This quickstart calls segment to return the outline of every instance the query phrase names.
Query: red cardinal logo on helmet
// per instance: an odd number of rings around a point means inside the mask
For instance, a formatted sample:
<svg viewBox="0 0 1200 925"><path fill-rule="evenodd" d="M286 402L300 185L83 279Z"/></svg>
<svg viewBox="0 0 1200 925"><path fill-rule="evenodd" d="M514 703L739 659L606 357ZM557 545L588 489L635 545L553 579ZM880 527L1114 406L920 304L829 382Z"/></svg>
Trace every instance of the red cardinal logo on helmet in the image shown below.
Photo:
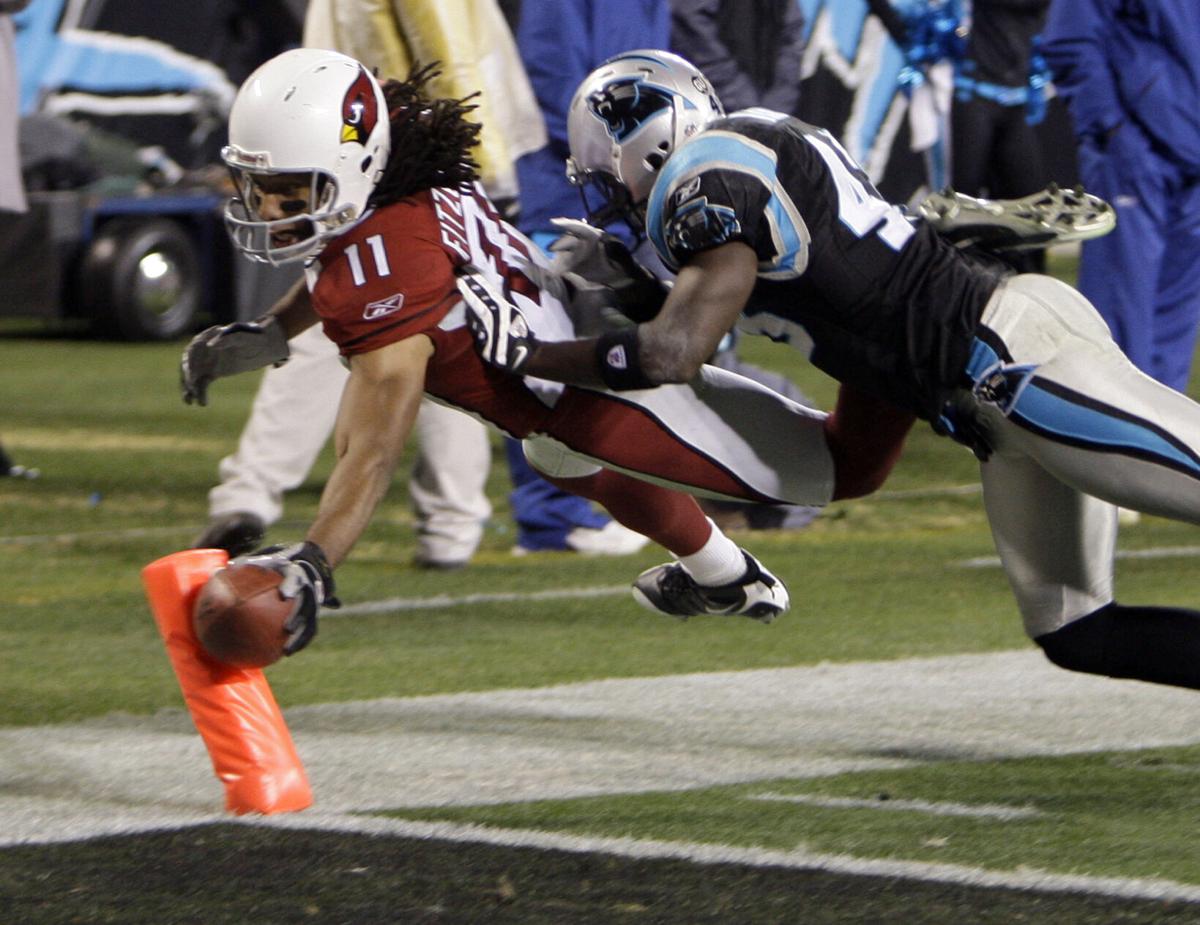
<svg viewBox="0 0 1200 925"><path fill-rule="evenodd" d="M341 133L341 143L356 142L364 145L377 124L378 116L378 106L373 84L367 72L360 68L358 76L354 82L348 89L342 103L342 115L343 123Z"/></svg>

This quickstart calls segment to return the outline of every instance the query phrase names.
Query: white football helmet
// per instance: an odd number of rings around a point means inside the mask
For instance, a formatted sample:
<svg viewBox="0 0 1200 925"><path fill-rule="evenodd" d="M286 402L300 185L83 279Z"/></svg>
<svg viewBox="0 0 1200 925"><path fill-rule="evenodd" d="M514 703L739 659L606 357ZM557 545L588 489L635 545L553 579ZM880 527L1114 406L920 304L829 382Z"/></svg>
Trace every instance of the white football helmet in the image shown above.
<svg viewBox="0 0 1200 925"><path fill-rule="evenodd" d="M665 161L681 144L725 112L709 81L691 63L672 53L656 50L634 50L612 57L586 77L575 93L568 112L568 137L571 155L566 166L569 180L580 187L596 182L613 208L627 218L637 218Z"/></svg>
<svg viewBox="0 0 1200 925"><path fill-rule="evenodd" d="M358 61L336 52L313 49L294 49L279 55L259 67L242 85L231 108L228 143L221 156L233 173L239 193L226 207L225 220L234 245L252 259L278 264L315 256L326 241L359 219L386 166L390 150L390 125L386 103L379 83ZM310 178L307 209L282 219L266 221L256 210L255 180L273 174L303 174ZM281 245L273 242L273 235L285 229L293 232L306 223L312 234Z"/></svg>

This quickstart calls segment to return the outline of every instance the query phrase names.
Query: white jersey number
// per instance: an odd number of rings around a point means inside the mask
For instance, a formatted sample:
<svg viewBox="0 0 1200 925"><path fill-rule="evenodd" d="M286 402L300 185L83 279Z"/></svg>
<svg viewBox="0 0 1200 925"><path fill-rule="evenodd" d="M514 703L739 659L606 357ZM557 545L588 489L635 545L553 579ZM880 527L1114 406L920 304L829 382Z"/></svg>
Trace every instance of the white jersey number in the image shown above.
<svg viewBox="0 0 1200 925"><path fill-rule="evenodd" d="M849 155L827 131L805 136L814 146L828 167L838 194L838 215L842 223L859 238L873 232L893 250L900 250L916 231L898 208L884 200L855 165Z"/></svg>

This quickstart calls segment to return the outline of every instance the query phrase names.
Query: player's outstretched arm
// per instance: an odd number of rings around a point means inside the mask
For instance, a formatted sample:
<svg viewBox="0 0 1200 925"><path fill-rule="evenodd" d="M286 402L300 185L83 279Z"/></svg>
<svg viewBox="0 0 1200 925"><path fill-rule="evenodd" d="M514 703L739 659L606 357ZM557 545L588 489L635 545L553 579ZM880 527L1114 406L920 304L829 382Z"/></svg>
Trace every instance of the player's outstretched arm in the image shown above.
<svg viewBox="0 0 1200 925"><path fill-rule="evenodd" d="M332 568L341 563L365 528L386 491L417 415L424 389L426 367L433 350L433 343L425 335L416 335L350 359L350 375L341 401L335 433L336 464L323 492L316 517L305 538L321 546Z"/></svg>

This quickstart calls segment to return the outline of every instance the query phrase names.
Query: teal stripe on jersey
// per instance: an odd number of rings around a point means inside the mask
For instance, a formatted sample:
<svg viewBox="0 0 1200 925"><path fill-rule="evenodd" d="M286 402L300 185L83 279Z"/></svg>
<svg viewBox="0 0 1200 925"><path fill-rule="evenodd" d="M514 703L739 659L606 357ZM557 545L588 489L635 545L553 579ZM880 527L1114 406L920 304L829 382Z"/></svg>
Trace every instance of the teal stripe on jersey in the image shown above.
<svg viewBox="0 0 1200 925"><path fill-rule="evenodd" d="M668 199L680 186L684 179L705 169L728 169L752 175L768 189L771 195L766 207L780 238L781 251L772 263L772 269L791 269L803 258L803 236L795 221L784 206L783 198L787 197L777 178L777 162L773 152L735 133L711 129L679 148L668 160L653 188L647 206L647 232L659 256L670 266L676 266L668 250L664 234L664 206ZM740 221L747 217L738 215Z"/></svg>

